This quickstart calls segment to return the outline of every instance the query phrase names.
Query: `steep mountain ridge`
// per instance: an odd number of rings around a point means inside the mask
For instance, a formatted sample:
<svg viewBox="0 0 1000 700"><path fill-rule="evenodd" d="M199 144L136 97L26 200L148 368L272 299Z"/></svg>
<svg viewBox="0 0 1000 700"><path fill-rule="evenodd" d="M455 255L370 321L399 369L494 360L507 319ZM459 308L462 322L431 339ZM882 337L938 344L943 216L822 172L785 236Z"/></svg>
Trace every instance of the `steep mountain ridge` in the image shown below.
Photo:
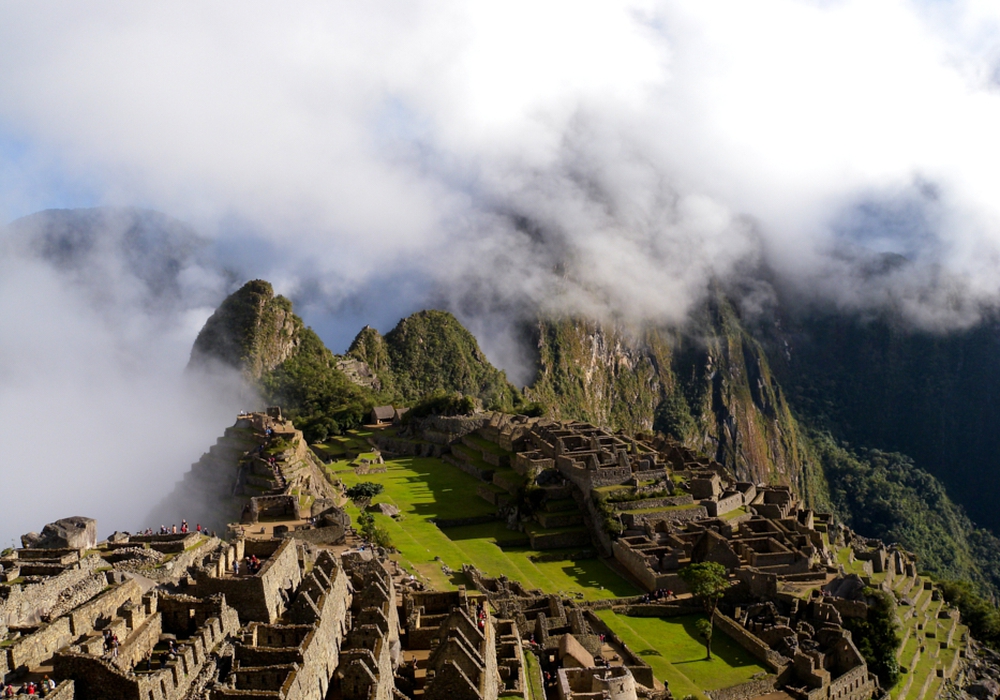
<svg viewBox="0 0 1000 700"><path fill-rule="evenodd" d="M689 447L711 455L745 479L794 485L810 502L826 504L826 487L802 431L770 369L768 358L756 340L743 328L730 304L721 298L708 305L686 333L652 326L640 331L577 319L539 321L537 327L538 377L525 392L526 397L549 406L556 417L577 419L631 432L660 430L684 441Z"/></svg>
<svg viewBox="0 0 1000 700"><path fill-rule="evenodd" d="M798 411L816 425L852 444L908 454L917 466L938 477L975 520L1000 532L1000 515L990 494L1000 491L1000 383L1000 320L992 316L971 329L945 334L915 330L888 314L870 318L813 310L807 313L785 314L758 332L771 357L772 365Z"/></svg>
<svg viewBox="0 0 1000 700"><path fill-rule="evenodd" d="M267 402L280 403L310 440L318 440L362 424L373 406L380 403L412 404L428 394L457 392L479 398L487 407L511 410L520 400L519 392L507 381L503 372L492 366L480 349L476 340L449 312L423 311L401 320L384 338L373 328L365 326L352 345L348 356L335 356L294 312L290 300L276 295L269 282L254 279L225 299L200 332L192 349L189 371L210 370L215 362L237 369Z"/></svg>
<svg viewBox="0 0 1000 700"><path fill-rule="evenodd" d="M377 375L386 389L404 403L409 403L431 394L442 392L457 392L479 398L489 408L511 410L519 399L519 392L507 379L505 373L492 365L481 350L475 337L449 312L437 310L423 310L403 319L383 337L373 328L366 326L352 342L348 354L367 364Z"/></svg>
<svg viewBox="0 0 1000 700"><path fill-rule="evenodd" d="M197 367L212 361L218 361L241 371L249 380L257 380L293 355L301 344L304 324L292 311L292 303L283 296L275 296L271 283L261 280L252 280L235 293L226 298L206 322L196 338L191 353L190 366Z"/></svg>

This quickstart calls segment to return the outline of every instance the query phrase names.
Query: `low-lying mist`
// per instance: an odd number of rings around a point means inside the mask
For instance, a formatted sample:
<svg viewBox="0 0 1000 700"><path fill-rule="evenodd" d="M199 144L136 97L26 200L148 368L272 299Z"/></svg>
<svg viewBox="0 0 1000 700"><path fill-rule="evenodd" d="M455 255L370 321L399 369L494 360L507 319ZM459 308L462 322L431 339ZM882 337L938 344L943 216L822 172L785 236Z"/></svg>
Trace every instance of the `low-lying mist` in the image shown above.
<svg viewBox="0 0 1000 700"><path fill-rule="evenodd" d="M769 0L757 3L644 0L606 3L340 3L168 5L116 2L46 11L34 3L0 9L0 219L8 221L44 208L86 205L146 206L186 222L164 224L169 234L123 246L129 226L102 220L98 229L111 231L79 256L21 235L5 234L0 265L4 332L0 341L0 414L13 434L2 480L18 528L91 507L116 516L102 527L139 527L136 504L175 481L242 407L191 396L179 378L198 328L227 292L250 277L268 278L336 353L368 322L385 333L403 316L426 307L449 307L478 336L488 355L520 384L531 380L530 360L514 332L521 320L541 314L575 314L632 324L682 324L714 283L749 290L744 309L765 308L774 295L854 313L893 311L916 327L942 332L969 327L1000 304L1000 141L994 135L1000 119L1000 9L983 2Z"/></svg>

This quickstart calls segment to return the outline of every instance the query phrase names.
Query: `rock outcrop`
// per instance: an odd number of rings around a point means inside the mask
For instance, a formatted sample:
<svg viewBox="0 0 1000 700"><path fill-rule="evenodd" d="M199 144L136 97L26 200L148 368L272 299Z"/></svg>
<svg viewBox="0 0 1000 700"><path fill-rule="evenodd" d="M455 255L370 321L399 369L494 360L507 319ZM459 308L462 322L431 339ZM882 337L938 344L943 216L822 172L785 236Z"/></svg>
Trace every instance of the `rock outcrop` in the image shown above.
<svg viewBox="0 0 1000 700"><path fill-rule="evenodd" d="M40 549L75 549L84 550L94 548L97 542L97 523L94 519L81 516L73 516L55 521L44 526L41 534L32 532L21 536L23 548Z"/></svg>
<svg viewBox="0 0 1000 700"><path fill-rule="evenodd" d="M629 432L659 430L683 441L688 447L710 455L743 479L790 484L808 498L823 501L825 490L822 476L808 458L808 447L776 381L771 374L766 354L740 323L734 310L721 298L708 305L702 317L697 320L698 333L685 335L667 328L632 329L578 319L546 320L537 324L538 374L535 383L525 390L525 397L550 407L553 417L580 420Z"/></svg>

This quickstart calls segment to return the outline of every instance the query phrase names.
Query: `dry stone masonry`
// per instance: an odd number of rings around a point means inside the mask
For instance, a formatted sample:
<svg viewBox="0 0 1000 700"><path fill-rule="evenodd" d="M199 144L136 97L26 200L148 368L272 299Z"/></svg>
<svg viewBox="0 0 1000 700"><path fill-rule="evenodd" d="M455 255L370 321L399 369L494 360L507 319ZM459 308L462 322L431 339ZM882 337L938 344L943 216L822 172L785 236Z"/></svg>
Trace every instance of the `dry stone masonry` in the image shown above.
<svg viewBox="0 0 1000 700"><path fill-rule="evenodd" d="M0 674L18 687L49 677L57 684L47 697L67 700L669 700L672 691L594 610L611 607L618 615L668 617L699 612L678 572L689 563L718 562L731 582L715 617L716 632L728 636L770 671L743 684L711 691L712 700L782 697L800 700L865 700L883 694L844 621L866 617L873 588L893 595L905 637L897 659L907 675L899 698L932 698L968 680L985 693L993 681L980 665L969 665L969 640L958 618L904 550L858 537L826 515L803 508L790 487L736 481L723 467L661 437L615 434L587 424L496 414L414 420L389 436L373 438L384 453L437 455L481 481L478 492L523 539L534 550L573 548L590 556L603 555L647 594L593 602L524 587L516 580L463 567L466 585L447 591L427 590L383 552L356 539L338 493L297 429L276 409L242 415L156 511L161 527L98 541L96 521L78 516L55 522L0 557ZM466 520L436 523L441 529L470 523Z"/></svg>

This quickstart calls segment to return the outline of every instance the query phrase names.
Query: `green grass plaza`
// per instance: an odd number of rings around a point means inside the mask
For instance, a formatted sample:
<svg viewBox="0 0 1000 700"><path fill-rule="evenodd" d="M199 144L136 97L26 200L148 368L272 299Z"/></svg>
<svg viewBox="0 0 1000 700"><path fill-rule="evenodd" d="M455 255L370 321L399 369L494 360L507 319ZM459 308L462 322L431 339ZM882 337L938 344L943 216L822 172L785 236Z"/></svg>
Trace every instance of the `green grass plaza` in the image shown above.
<svg viewBox="0 0 1000 700"><path fill-rule="evenodd" d="M482 482L440 459L424 457L401 457L385 460L385 471L358 475L346 455L349 451L357 459L375 457L364 438L371 434L362 430L330 440L316 451L327 459L330 475L348 487L367 480L382 485L384 489L372 502L393 504L401 511L397 519L375 513L377 524L387 530L398 552L393 558L432 588L449 591L469 582L461 572L462 564L471 564L488 576L505 575L527 587L576 599L595 600L637 595L643 593L596 556L580 557L579 549L538 551L525 546L526 534L509 530L501 520L441 528L434 521L489 516L497 509L476 493ZM702 692L741 683L768 670L719 630L712 639L713 659L705 661L705 647L693 627L698 615L665 619L628 617L603 609L598 616L650 665L657 679L668 682L675 697L707 697ZM345 507L355 523L360 510L349 501Z"/></svg>

